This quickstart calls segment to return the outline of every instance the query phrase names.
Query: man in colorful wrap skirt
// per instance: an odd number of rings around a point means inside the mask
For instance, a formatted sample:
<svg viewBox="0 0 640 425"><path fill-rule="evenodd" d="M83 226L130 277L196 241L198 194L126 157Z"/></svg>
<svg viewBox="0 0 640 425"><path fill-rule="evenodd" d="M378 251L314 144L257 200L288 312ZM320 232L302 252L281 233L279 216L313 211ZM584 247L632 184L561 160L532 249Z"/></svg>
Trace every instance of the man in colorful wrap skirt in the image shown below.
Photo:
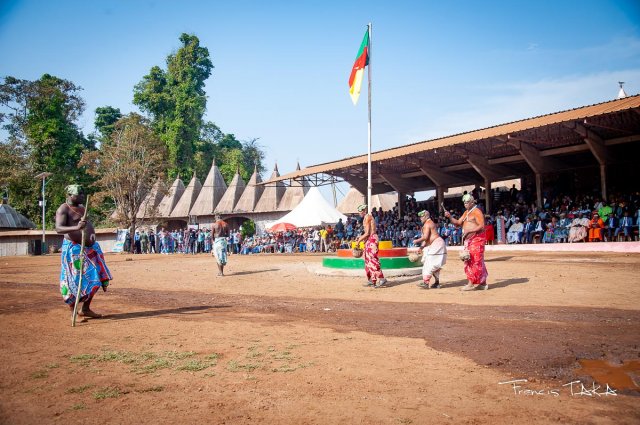
<svg viewBox="0 0 640 425"><path fill-rule="evenodd" d="M375 222L371 214L367 213L368 206L363 204L358 206L357 210L363 219L363 226L364 232L356 241L358 246L360 242L365 241L364 258L366 276L369 281L363 286L371 286L375 288L379 288L387 283L387 279L385 279L381 268L378 256L378 245L379 239L377 234Z"/></svg>
<svg viewBox="0 0 640 425"><path fill-rule="evenodd" d="M217 276L224 276L224 267L227 263L227 240L230 234L228 225L225 221L221 220L219 215L216 215L216 221L213 223L212 228L214 236L213 253L216 259L218 270Z"/></svg>
<svg viewBox="0 0 640 425"><path fill-rule="evenodd" d="M466 210L459 219L452 218L449 212L445 210L445 217L449 218L454 225L458 226L462 226L463 234L463 242L464 248L470 253L470 258L465 261L464 269L469 283L461 289L462 291L483 290L488 289L487 279L488 275L484 260L484 254L486 239L484 228L484 216L481 210L477 207L475 199L469 194L465 194L462 199Z"/></svg>
<svg viewBox="0 0 640 425"><path fill-rule="evenodd" d="M57 234L64 234L61 257L60 290L64 301L73 312L79 285L81 281L80 297L79 302L84 303L77 315L89 318L100 318L101 315L92 311L90 305L95 294L101 287L105 292L112 277L106 265L103 253L96 239L94 227L89 220L83 220L85 196L82 186L78 185L70 185L66 187L67 200L56 210L55 225ZM84 260L82 273L80 269L82 248L82 232L84 228L85 234Z"/></svg>

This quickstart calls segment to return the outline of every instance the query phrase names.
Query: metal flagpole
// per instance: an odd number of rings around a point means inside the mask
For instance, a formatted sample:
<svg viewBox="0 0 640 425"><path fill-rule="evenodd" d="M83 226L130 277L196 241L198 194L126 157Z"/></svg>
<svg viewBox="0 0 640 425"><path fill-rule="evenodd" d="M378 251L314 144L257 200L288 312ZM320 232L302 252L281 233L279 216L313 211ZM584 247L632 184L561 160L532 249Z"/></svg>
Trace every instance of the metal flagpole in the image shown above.
<svg viewBox="0 0 640 425"><path fill-rule="evenodd" d="M368 213L371 213L372 185L371 166L371 67L372 57L371 53L372 47L372 25L370 22L368 25L368 32L369 36L368 45L368 188L367 199Z"/></svg>

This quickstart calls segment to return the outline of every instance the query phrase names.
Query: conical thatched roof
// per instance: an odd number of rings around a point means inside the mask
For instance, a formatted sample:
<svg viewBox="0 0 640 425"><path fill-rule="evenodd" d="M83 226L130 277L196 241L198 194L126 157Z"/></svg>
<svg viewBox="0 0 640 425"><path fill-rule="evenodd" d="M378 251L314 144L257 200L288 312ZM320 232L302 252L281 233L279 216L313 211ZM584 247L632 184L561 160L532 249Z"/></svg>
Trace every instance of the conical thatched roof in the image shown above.
<svg viewBox="0 0 640 425"><path fill-rule="evenodd" d="M192 179L177 203L171 213L171 217L176 218L187 218L192 207L201 190L202 186L199 180L194 173Z"/></svg>
<svg viewBox="0 0 640 425"><path fill-rule="evenodd" d="M214 160L213 164L198 196L190 211L190 215L201 216L213 215L217 205L227 190L227 186L221 173Z"/></svg>
<svg viewBox="0 0 640 425"><path fill-rule="evenodd" d="M357 207L362 204L367 204L366 196L353 187L352 186L347 194L342 200L337 207L338 211L344 214L353 214L357 213ZM372 195L371 208L375 208L379 210L386 211L392 210L397 202L397 195L394 193L387 193L385 194Z"/></svg>
<svg viewBox="0 0 640 425"><path fill-rule="evenodd" d="M136 215L136 217L140 219L145 218L150 218L156 214L156 209L162 200L163 198L162 192L160 189L163 185L162 181L158 180L154 185L142 203ZM115 210L113 214L116 214ZM114 217L112 214L112 218Z"/></svg>
<svg viewBox="0 0 640 425"><path fill-rule="evenodd" d="M170 188L167 195L163 198L158 207L158 212L157 216L164 218L169 218L172 211L178 202L185 190L184 185L182 181L178 176Z"/></svg>
<svg viewBox="0 0 640 425"><path fill-rule="evenodd" d="M233 178L233 179L222 198L216 207L213 213L220 214L230 214L233 212L234 208L241 196L244 191L246 186L243 180L238 171L237 171Z"/></svg>
<svg viewBox="0 0 640 425"><path fill-rule="evenodd" d="M259 200L254 209L254 212L270 212L278 210L278 206L284 195L286 188L282 182L276 182L275 184L264 187L264 190ZM273 172L269 180L279 177L280 175L276 164Z"/></svg>
<svg viewBox="0 0 640 425"><path fill-rule="evenodd" d="M4 202L6 201L4 199L0 205L0 229L33 229L37 227L33 222Z"/></svg>
<svg viewBox="0 0 640 425"><path fill-rule="evenodd" d="M294 209L304 198L309 189L308 182L303 177L303 182L292 181L290 186L286 188L284 195L278 207L278 211L290 211ZM296 170L298 171L301 169L298 162Z"/></svg>
<svg viewBox="0 0 640 425"><path fill-rule="evenodd" d="M257 165L244 191L234 208L234 212L253 212L257 203L261 196L264 190L264 186L257 186L257 184L261 182L261 178L257 171Z"/></svg>

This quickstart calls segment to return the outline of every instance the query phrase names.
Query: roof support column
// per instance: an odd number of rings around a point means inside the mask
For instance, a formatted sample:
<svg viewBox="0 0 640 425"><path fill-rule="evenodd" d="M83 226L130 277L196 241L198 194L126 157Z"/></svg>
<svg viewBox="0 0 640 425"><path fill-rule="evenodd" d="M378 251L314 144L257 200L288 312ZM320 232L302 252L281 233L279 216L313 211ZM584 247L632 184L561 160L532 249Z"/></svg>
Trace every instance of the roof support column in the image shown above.
<svg viewBox="0 0 640 425"><path fill-rule="evenodd" d="M581 123L572 123L567 127L571 128L583 137L584 142L586 143L593 155L600 164L601 190L601 195L604 201L607 199L606 180L606 165L612 162L614 158L609 148L606 147L603 139L596 133Z"/></svg>
<svg viewBox="0 0 640 425"><path fill-rule="evenodd" d="M607 199L607 195L606 174L606 164L601 163L600 166L601 187L601 195L604 203Z"/></svg>
<svg viewBox="0 0 640 425"><path fill-rule="evenodd" d="M536 205L538 208L542 208L542 174L540 173L535 173L536 191Z"/></svg>
<svg viewBox="0 0 640 425"><path fill-rule="evenodd" d="M436 212L434 212L434 216L439 214L436 214L442 207L444 200L444 187L442 186L437 186L436 188L437 202L438 204L436 208Z"/></svg>
<svg viewBox="0 0 640 425"><path fill-rule="evenodd" d="M398 202L397 200L398 208L398 219L402 218L405 207L404 202L405 204L405 198L406 198L405 194L401 192L397 192L398 194Z"/></svg>
<svg viewBox="0 0 640 425"><path fill-rule="evenodd" d="M485 205L486 209L485 214L490 214L492 205L491 204L491 183L489 180L485 180L484 187L485 185Z"/></svg>

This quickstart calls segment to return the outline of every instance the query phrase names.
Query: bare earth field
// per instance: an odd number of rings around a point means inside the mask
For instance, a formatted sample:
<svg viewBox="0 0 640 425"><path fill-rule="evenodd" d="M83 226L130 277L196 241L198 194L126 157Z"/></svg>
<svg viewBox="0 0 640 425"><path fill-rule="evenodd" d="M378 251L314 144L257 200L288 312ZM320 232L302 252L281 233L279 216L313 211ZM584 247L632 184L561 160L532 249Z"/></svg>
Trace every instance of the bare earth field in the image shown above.
<svg viewBox="0 0 640 425"><path fill-rule="evenodd" d="M0 257L0 424L155 424L164 423L239 424L527 424L539 423L640 424L640 254L507 253L487 253L490 291L459 292L465 282L462 266L454 252L442 274L444 288L426 291L415 286L421 277L392 278L387 288L362 288L363 278L314 276L306 267L320 264L322 257L311 255L271 255L231 256L226 276L218 279L213 258L205 255L106 255L114 280L107 293L99 293L91 306L106 317L70 325L70 314L58 293L59 257Z"/></svg>

